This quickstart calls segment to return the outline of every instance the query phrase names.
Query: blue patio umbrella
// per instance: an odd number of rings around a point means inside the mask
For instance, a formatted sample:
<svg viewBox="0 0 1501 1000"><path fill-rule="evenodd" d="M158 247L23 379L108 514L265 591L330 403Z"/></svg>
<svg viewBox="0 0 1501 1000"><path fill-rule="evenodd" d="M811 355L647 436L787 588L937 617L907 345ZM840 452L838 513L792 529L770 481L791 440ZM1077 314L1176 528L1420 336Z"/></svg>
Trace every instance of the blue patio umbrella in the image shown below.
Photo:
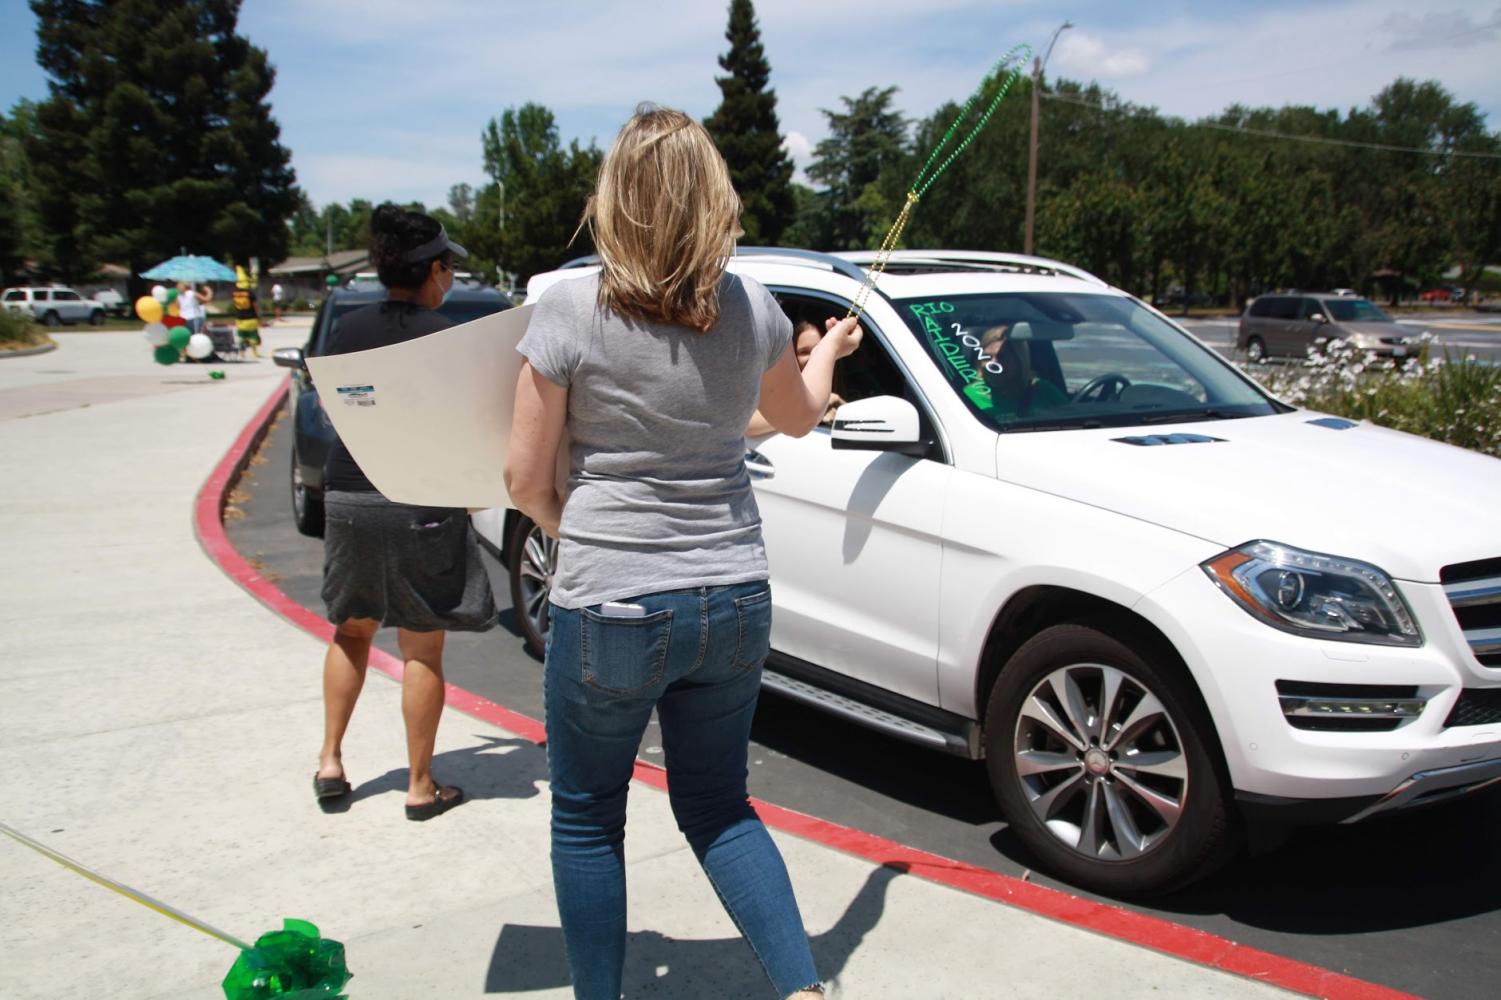
<svg viewBox="0 0 1501 1000"><path fill-rule="evenodd" d="M148 280L165 281L182 281L194 283L211 282L234 282L237 276L232 269L210 257L193 255L184 255L172 258L144 272L140 276Z"/></svg>

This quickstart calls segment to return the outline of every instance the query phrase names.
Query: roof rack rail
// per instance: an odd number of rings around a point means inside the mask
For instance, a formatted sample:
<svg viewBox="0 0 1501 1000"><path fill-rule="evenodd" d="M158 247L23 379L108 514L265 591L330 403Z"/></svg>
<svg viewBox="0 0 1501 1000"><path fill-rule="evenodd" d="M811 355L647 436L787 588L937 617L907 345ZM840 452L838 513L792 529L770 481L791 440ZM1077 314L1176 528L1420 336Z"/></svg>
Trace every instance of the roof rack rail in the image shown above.
<svg viewBox="0 0 1501 1000"><path fill-rule="evenodd" d="M927 266L937 269L946 266L956 268L965 266L979 270L1008 270L1039 274L1052 274L1104 285L1109 283L1086 270L1051 259L1027 255L988 251L936 250L898 250L891 253L886 270L901 271L904 265L909 268ZM842 258L856 263L873 262L876 255L874 251L855 251L839 254Z"/></svg>
<svg viewBox="0 0 1501 1000"><path fill-rule="evenodd" d="M752 246L741 246L736 248L735 257L783 257L825 266L837 273L863 283L867 276L865 269L847 259L828 253L796 248Z"/></svg>
<svg viewBox="0 0 1501 1000"><path fill-rule="evenodd" d="M850 261L828 253L796 248L753 246L741 246L736 248L734 257L782 257L822 265L842 275L861 282L866 281L866 271ZM560 265L557 270L579 268L599 265L601 261L597 253L570 260Z"/></svg>

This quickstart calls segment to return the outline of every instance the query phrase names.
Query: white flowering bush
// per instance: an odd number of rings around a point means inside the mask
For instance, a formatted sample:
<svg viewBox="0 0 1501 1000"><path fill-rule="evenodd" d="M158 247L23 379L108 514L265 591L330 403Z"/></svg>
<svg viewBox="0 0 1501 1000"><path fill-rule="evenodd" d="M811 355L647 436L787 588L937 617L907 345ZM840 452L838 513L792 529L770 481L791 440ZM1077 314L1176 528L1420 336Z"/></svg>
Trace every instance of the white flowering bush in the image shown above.
<svg viewBox="0 0 1501 1000"><path fill-rule="evenodd" d="M1501 457L1501 366L1483 364L1473 356L1435 356L1431 335L1424 333L1413 358L1398 360L1381 359L1338 337L1312 347L1305 361L1281 366L1255 365L1247 369L1280 400L1299 406L1361 420Z"/></svg>

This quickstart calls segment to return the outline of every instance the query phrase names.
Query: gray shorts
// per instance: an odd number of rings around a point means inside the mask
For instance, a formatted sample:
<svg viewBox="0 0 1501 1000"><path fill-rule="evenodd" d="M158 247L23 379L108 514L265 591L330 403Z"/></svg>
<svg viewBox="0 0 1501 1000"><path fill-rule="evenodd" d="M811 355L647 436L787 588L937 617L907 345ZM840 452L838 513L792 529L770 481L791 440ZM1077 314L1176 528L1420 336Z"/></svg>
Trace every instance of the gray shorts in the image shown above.
<svg viewBox="0 0 1501 1000"><path fill-rule="evenodd" d="M330 492L325 495L325 558L322 593L329 621L337 625L351 618L375 619L385 625L416 631L482 631L494 626L497 617L491 588L467 514L463 509L423 507L395 503L374 492Z"/></svg>

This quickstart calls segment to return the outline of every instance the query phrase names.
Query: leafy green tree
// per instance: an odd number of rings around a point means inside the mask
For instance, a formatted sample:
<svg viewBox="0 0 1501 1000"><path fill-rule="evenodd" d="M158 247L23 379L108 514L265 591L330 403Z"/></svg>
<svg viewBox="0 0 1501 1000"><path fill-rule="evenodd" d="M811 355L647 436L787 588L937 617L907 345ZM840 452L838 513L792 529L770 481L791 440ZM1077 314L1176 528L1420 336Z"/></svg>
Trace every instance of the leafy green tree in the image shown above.
<svg viewBox="0 0 1501 1000"><path fill-rule="evenodd" d="M88 273L94 260L111 259L127 264L133 274L183 249L241 261L281 259L290 243L287 222L298 207L294 173L267 100L275 75L265 52L236 33L239 0L181 0L168 4L143 0L30 0L38 21L38 61L49 77L49 98L38 107L38 133L28 149L38 183L39 209L48 238L49 263L67 277Z"/></svg>
<svg viewBox="0 0 1501 1000"><path fill-rule="evenodd" d="M10 283L21 268L23 259L34 251L36 219L32 209L34 184L24 146L26 137L35 127L35 107L30 101L21 100L13 107L9 116L0 113L0 284Z"/></svg>
<svg viewBox="0 0 1501 1000"><path fill-rule="evenodd" d="M751 0L731 0L726 37L730 44L729 52L719 57L719 65L729 75L715 78L723 96L719 107L704 123L726 160L735 187L743 203L744 242L750 245L775 245L793 219L796 206L791 186L792 162L783 150L774 91L768 87L770 74Z"/></svg>
<svg viewBox="0 0 1501 1000"><path fill-rule="evenodd" d="M504 111L498 120L492 118L482 133L483 166L491 181L475 198L474 220L461 239L479 263L494 262L500 269L522 278L556 267L566 259L595 252L588 228L579 229L582 212L593 189L603 155L593 143L582 147L576 139L563 147L552 112L539 104L529 103Z"/></svg>
<svg viewBox="0 0 1501 1000"><path fill-rule="evenodd" d="M810 179L824 186L826 195L816 203L813 216L803 224L818 234L817 248L837 250L866 248L879 243L884 234L883 222L889 224L899 210L904 182L898 179L910 165L908 145L909 123L891 104L897 87L868 88L856 97L841 97L844 112L824 110L830 134L815 146L814 159L807 172Z"/></svg>

